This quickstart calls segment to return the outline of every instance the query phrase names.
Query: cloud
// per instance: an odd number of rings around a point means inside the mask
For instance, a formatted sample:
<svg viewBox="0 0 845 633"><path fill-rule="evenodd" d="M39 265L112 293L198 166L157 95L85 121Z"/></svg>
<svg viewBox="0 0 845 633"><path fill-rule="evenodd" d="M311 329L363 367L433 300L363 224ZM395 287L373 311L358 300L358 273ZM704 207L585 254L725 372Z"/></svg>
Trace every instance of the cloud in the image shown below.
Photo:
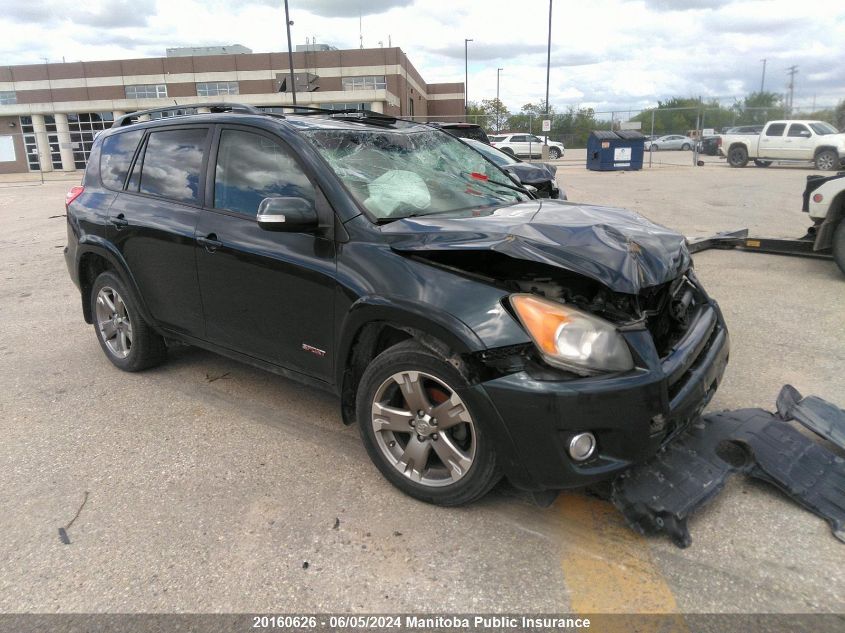
<svg viewBox="0 0 845 633"><path fill-rule="evenodd" d="M685 11L717 8L731 3L734 0L645 0L645 5L650 9L657 11Z"/></svg>
<svg viewBox="0 0 845 633"><path fill-rule="evenodd" d="M380 14L395 8L406 7L413 4L413 0L312 0L297 2L293 0L288 3L291 16L303 11L319 16L331 18L346 18ZM267 0L262 3L271 6L278 6L282 0Z"/></svg>
<svg viewBox="0 0 845 633"><path fill-rule="evenodd" d="M482 61L509 59L522 55L545 52L547 47L545 43L541 44L521 43L489 43L472 41L468 44L469 50L469 55L473 61ZM436 55L454 59L463 60L465 52L462 39L461 44L448 46L440 48L427 48L426 50Z"/></svg>
<svg viewBox="0 0 845 633"><path fill-rule="evenodd" d="M104 28L124 28L146 25L150 15L156 12L156 0L113 0L109 2L90 2L83 4L68 0L7 0L4 4L4 17L15 23L26 24L55 24L67 21L76 24Z"/></svg>

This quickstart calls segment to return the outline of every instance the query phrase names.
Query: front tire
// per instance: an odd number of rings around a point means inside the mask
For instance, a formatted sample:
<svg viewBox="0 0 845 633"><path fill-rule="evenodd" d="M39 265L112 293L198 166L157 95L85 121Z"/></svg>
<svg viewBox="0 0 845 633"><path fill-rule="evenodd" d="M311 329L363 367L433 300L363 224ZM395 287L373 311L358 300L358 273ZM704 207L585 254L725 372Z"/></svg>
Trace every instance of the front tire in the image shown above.
<svg viewBox="0 0 845 633"><path fill-rule="evenodd" d="M554 160L560 159L562 154L560 149L556 147L550 147L549 150L549 157Z"/></svg>
<svg viewBox="0 0 845 633"><path fill-rule="evenodd" d="M836 151L830 150L824 150L819 152L815 159L815 165L816 169L824 171L831 171L837 168L839 161L839 157Z"/></svg>
<svg viewBox="0 0 845 633"><path fill-rule="evenodd" d="M161 336L154 332L141 316L134 299L118 275L110 270L99 274L92 287L90 298L93 323L98 341L108 359L119 369L130 372L140 371L159 364L166 358L166 349L164 341Z"/></svg>
<svg viewBox="0 0 845 633"><path fill-rule="evenodd" d="M728 161L731 167L740 168L745 167L748 162L748 154L747 150L744 146L738 145L729 149L728 156Z"/></svg>
<svg viewBox="0 0 845 633"><path fill-rule="evenodd" d="M839 221L839 223L834 233L832 248L833 258L843 274L845 274L845 219Z"/></svg>
<svg viewBox="0 0 845 633"><path fill-rule="evenodd" d="M480 407L466 380L457 369L433 352L413 341L406 341L384 351L372 361L363 374L357 393L357 419L363 442L372 461L388 481L407 494L425 502L448 506L467 504L484 496L499 480L493 441L485 421L479 417Z"/></svg>

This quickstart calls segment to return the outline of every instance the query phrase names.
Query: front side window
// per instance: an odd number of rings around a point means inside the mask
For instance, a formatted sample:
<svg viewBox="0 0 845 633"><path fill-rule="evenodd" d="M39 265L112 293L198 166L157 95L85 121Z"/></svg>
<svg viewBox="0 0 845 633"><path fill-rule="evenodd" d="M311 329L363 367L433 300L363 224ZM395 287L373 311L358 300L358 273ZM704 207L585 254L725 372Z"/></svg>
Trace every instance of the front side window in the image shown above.
<svg viewBox="0 0 845 633"><path fill-rule="evenodd" d="M807 137L811 136L809 129L805 125L801 124L791 124L788 131L787 136L792 137Z"/></svg>
<svg viewBox="0 0 845 633"><path fill-rule="evenodd" d="M342 87L344 91L359 90L367 90L386 89L386 85L385 76L357 76L353 77L342 77Z"/></svg>
<svg viewBox="0 0 845 633"><path fill-rule="evenodd" d="M205 82L205 83L196 83L197 96L235 95L239 94L239 87L238 82Z"/></svg>
<svg viewBox="0 0 845 633"><path fill-rule="evenodd" d="M190 204L198 204L203 160L206 145L207 129L203 128L171 130L152 132L149 136L140 172L140 192L155 195Z"/></svg>
<svg viewBox="0 0 845 633"><path fill-rule="evenodd" d="M166 84L149 84L147 85L129 85L125 86L125 93L127 98L137 99L148 98L159 98L168 97Z"/></svg>
<svg viewBox="0 0 845 633"><path fill-rule="evenodd" d="M101 178L103 183L107 188L115 190L122 190L132 159L139 143L143 136L143 130L138 130L129 132L114 134L105 139L101 150L100 167Z"/></svg>
<svg viewBox="0 0 845 633"><path fill-rule="evenodd" d="M17 103L16 98L16 91L0 91L0 105L13 105Z"/></svg>
<svg viewBox="0 0 845 633"><path fill-rule="evenodd" d="M501 170L474 150L445 132L427 127L413 125L382 130L366 129L323 129L309 131L305 133L335 173L361 205L378 220L390 220L405 217L449 213L466 214L485 208L501 207L528 199Z"/></svg>
<svg viewBox="0 0 845 633"><path fill-rule="evenodd" d="M235 130L223 130L221 134L215 172L214 207L255 217L262 199L273 197L301 197L315 203L314 188L289 151L278 143L263 135Z"/></svg>
<svg viewBox="0 0 845 633"><path fill-rule="evenodd" d="M770 125L766 131L766 136L775 137L782 136L786 127L786 124L779 123Z"/></svg>

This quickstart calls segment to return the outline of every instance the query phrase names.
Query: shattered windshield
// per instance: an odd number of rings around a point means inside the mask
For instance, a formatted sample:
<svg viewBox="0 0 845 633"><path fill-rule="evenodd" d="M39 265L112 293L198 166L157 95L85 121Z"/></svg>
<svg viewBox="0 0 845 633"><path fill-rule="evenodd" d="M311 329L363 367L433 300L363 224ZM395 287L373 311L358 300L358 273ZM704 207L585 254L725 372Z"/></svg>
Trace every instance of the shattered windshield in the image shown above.
<svg viewBox="0 0 845 633"><path fill-rule="evenodd" d="M530 199L513 181L480 154L442 131L420 127L403 129L318 129L306 133L333 170L362 205L379 220L465 211L486 207L507 205Z"/></svg>

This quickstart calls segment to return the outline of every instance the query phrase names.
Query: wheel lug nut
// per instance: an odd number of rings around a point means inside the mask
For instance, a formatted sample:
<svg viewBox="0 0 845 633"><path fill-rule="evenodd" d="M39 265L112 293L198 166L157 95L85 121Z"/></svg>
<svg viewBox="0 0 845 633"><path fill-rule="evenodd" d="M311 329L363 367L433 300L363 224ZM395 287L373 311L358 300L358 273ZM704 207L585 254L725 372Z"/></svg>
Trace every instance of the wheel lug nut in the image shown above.
<svg viewBox="0 0 845 633"><path fill-rule="evenodd" d="M396 442L394 441L390 441L389 444L390 447L392 448L396 446Z"/></svg>
<svg viewBox="0 0 845 633"><path fill-rule="evenodd" d="M438 441L438 435L439 434L436 433L432 434L431 438L436 441L437 439Z"/></svg>
<svg viewBox="0 0 845 633"><path fill-rule="evenodd" d="M421 417L425 414L424 413L422 410L418 410L417 413L418 416Z"/></svg>
<svg viewBox="0 0 845 633"><path fill-rule="evenodd" d="M411 427L414 427L415 425L415 421L413 420L412 419L409 423Z"/></svg>
<svg viewBox="0 0 845 633"><path fill-rule="evenodd" d="M422 435L418 435L417 438L420 442L424 441L424 437Z"/></svg>
<svg viewBox="0 0 845 633"><path fill-rule="evenodd" d="M437 419L433 418L431 421L431 425L433 426L437 426Z"/></svg>

